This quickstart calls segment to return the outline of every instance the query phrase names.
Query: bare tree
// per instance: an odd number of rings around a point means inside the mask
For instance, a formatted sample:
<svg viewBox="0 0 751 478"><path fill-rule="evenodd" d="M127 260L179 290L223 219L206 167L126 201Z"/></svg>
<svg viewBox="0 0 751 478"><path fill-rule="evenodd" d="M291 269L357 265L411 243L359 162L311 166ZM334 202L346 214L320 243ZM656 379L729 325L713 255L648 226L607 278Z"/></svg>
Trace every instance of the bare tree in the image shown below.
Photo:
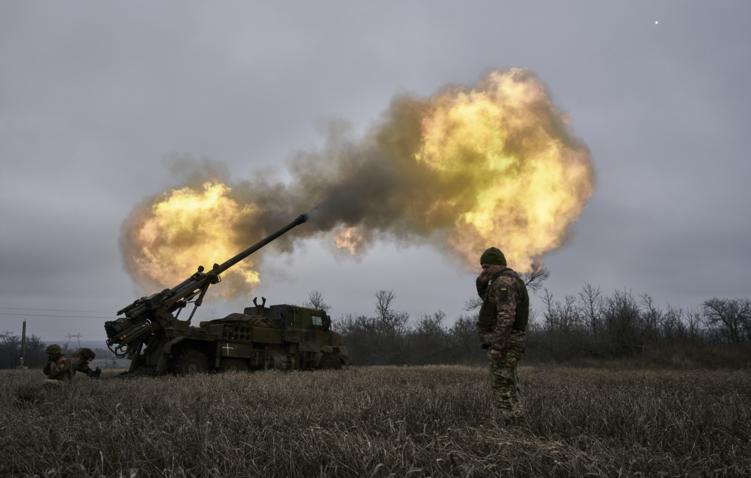
<svg viewBox="0 0 751 478"><path fill-rule="evenodd" d="M395 298L395 295L393 291L379 290L376 294L376 309L377 315L381 320L385 320L389 318L393 313L391 305Z"/></svg>
<svg viewBox="0 0 751 478"><path fill-rule="evenodd" d="M471 297L465 301L464 308L465 311L469 312L478 308L482 305L483 301L481 298L477 297Z"/></svg>
<svg viewBox="0 0 751 478"><path fill-rule="evenodd" d="M458 348L463 351L464 356L471 355L480 349L480 343L476 325L476 319L472 317L460 316L451 328L450 333Z"/></svg>
<svg viewBox="0 0 751 478"><path fill-rule="evenodd" d="M543 315L545 320L545 324L548 329L552 329L556 328L557 324L555 312L555 306L554 297L552 293L545 287L544 292L542 299L544 310Z"/></svg>
<svg viewBox="0 0 751 478"><path fill-rule="evenodd" d="M536 262L532 264L532 270L528 273L522 275L522 279L523 279L528 289L536 293L540 288L545 280L549 278L550 274L549 270L543 266L539 263Z"/></svg>
<svg viewBox="0 0 751 478"><path fill-rule="evenodd" d="M685 339L688 337L688 329L684 321L684 312L682 308L673 307L669 305L663 316L660 332L661 338L671 340L676 338Z"/></svg>
<svg viewBox="0 0 751 478"><path fill-rule="evenodd" d="M654 338L658 335L660 329L664 318L664 314L654 303L654 301L650 295L645 293L641 297L644 310L642 311L640 315L642 323L642 334Z"/></svg>
<svg viewBox="0 0 751 478"><path fill-rule="evenodd" d="M317 290L314 290L309 293L307 301L304 305L311 308L319 310L327 311L330 309L330 305L326 303L321 292Z"/></svg>
<svg viewBox="0 0 751 478"><path fill-rule="evenodd" d="M576 299L572 296L565 296L563 302L555 301L552 294L548 289L544 289L544 295L542 299L543 303L545 309L543 313L546 326L551 330L558 329L566 331L570 331L578 326L580 322L580 316L576 306Z"/></svg>
<svg viewBox="0 0 751 478"><path fill-rule="evenodd" d="M690 310L686 315L686 332L689 339L694 340L699 339L702 334L702 313L698 310Z"/></svg>
<svg viewBox="0 0 751 478"><path fill-rule="evenodd" d="M622 290L624 291L615 291L612 296L608 297L603 308L603 321L609 335L610 342L616 347L616 352L633 354L644 349L644 346L641 340L642 332L641 327L642 323L640 310L630 291Z"/></svg>
<svg viewBox="0 0 751 478"><path fill-rule="evenodd" d="M595 288L592 284L586 283L578 295L581 306L580 306L583 317L586 321L592 334L595 335L599 332L599 325L601 321L603 301L600 289L599 287Z"/></svg>
<svg viewBox="0 0 751 478"><path fill-rule="evenodd" d="M376 319L381 326L384 332L396 334L402 333L405 330L408 318L408 314L402 312L398 312L393 309L393 303L395 296L394 291L379 290L376 294L376 311L377 315Z"/></svg>
<svg viewBox="0 0 751 478"><path fill-rule="evenodd" d="M727 299L713 298L704 302L704 312L703 316L705 321L709 327L719 329L721 334L731 343L741 343L744 339L744 332L747 339L751 339L751 302L747 299Z"/></svg>
<svg viewBox="0 0 751 478"><path fill-rule="evenodd" d="M417 323L415 329L415 334L426 335L434 335L432 336L444 335L446 332L442 324L447 314L440 310L432 314L424 314Z"/></svg>

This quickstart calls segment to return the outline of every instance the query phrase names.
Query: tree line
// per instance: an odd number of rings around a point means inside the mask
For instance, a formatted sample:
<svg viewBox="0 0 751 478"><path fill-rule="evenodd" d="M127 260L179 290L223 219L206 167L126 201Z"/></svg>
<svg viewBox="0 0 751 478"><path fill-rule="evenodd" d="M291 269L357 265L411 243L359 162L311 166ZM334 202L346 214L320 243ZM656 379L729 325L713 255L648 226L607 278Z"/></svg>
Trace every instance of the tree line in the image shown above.
<svg viewBox="0 0 751 478"><path fill-rule="evenodd" d="M578 294L557 299L546 288L541 292L542 306L532 310L528 331L526 361L590 364L601 361L624 361L646 365L689 367L751 367L751 299L710 298L694 311L670 306L660 308L650 295L634 296L630 291L616 291L608 295L593 285L587 283ZM446 324L446 315L440 311L411 319L408 314L396 310L394 291L380 290L375 295L374 313L367 315L347 315L334 322L334 329L341 334L355 364L366 365L383 364L480 363L486 360L476 330L478 300L467 301L467 311L451 325ZM319 292L313 291L306 305L322 308L328 308ZM538 283L529 283L532 289L540 288Z"/></svg>
<svg viewBox="0 0 751 478"><path fill-rule="evenodd" d="M577 294L558 299L547 289L537 290L545 274L527 277L530 289L541 292L541 306L532 310L528 331L525 361L589 364L600 361L621 360L649 365L689 367L751 367L751 300L744 298L710 298L697 308L659 307L650 295L634 296L630 291L616 291L606 295L597 287L587 283ZM478 299L467 300L465 313L449 325L445 313L439 311L414 318L396 308L394 291L382 290L375 293L374 313L365 315L345 315L334 321L333 326L343 337L355 365L482 363L486 360L476 330ZM0 368L17 368L20 364L21 338L9 332L0 332ZM37 336L27 337L25 366L42 367L46 360L45 343ZM308 297L307 306L325 310L330 309L320 292L314 291ZM108 351L97 350L98 358L107 357Z"/></svg>
<svg viewBox="0 0 751 478"><path fill-rule="evenodd" d="M16 368L20 366L21 348L21 338L9 331L0 332L0 369ZM34 335L26 338L25 360L24 365L30 367L43 367L47 359L46 349L46 344L38 337Z"/></svg>

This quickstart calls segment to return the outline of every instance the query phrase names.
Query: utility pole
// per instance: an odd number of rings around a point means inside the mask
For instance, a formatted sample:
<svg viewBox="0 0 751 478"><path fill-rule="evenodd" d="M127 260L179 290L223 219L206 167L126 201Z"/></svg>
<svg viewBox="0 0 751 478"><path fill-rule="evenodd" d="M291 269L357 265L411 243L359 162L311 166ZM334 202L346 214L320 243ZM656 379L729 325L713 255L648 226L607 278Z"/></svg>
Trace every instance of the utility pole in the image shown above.
<svg viewBox="0 0 751 478"><path fill-rule="evenodd" d="M80 348L80 341L81 335L80 333L74 334L68 333L66 336L67 340L66 345L66 349L68 349L68 346L71 340L75 338L77 340L78 348Z"/></svg>
<svg viewBox="0 0 751 478"><path fill-rule="evenodd" d="M26 368L25 365L26 340L26 322L24 319L22 327L21 348L20 364L19 368L23 369Z"/></svg>

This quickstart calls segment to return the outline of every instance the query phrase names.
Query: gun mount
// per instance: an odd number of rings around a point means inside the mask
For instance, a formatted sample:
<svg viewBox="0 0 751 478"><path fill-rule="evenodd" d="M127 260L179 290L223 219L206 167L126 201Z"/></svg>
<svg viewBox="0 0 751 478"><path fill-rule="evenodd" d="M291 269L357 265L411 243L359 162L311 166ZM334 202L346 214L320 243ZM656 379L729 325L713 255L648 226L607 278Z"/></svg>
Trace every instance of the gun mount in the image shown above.
<svg viewBox="0 0 751 478"><path fill-rule="evenodd" d="M225 318L201 323L198 328L190 325L197 309L202 303L209 287L220 282L222 273L295 227L308 221L304 213L285 226L220 264L215 264L208 272L200 265L196 272L176 286L136 300L116 313L120 318L105 323L108 348L118 357L131 359L130 372L162 374L170 372L187 373L215 370L267 368L338 368L349 361L338 335L330 331L330 319L325 312L286 305L265 307L265 298L263 305L245 309L242 314L231 314ZM190 304L194 304L188 320L179 320L180 312Z"/></svg>

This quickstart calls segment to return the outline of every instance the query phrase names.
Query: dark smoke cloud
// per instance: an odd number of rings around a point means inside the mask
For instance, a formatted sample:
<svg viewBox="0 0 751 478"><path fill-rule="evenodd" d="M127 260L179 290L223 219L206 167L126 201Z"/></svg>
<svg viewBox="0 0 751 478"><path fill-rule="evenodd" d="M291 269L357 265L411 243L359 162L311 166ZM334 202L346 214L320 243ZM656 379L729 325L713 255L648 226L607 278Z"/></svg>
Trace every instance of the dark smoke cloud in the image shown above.
<svg viewBox="0 0 751 478"><path fill-rule="evenodd" d="M348 127L341 121L332 122L326 134L325 144L321 151L298 153L290 160L289 167L292 180L286 184L261 178L229 183L232 188L231 196L240 203L262 205L263 212L244 223L238 223L234 229L247 242L251 242L273 231L300 213L309 212L309 223L294 233L277 241L275 247L288 252L295 240L331 231L339 227L358 226L363 238L362 251L376 238L389 238L404 241L431 240L437 244L442 230L449 226L459 212L470 207L475 197L460 181L445 182L432 169L413 160L420 146L420 118L429 106L427 101L412 97L403 96L394 100L380 123L361 138L355 138ZM179 165L189 170L189 176L198 179L188 183L197 186L209 179L224 180L216 171L216 163L184 162ZM427 214L431 204L445 195L460 198L452 209Z"/></svg>

